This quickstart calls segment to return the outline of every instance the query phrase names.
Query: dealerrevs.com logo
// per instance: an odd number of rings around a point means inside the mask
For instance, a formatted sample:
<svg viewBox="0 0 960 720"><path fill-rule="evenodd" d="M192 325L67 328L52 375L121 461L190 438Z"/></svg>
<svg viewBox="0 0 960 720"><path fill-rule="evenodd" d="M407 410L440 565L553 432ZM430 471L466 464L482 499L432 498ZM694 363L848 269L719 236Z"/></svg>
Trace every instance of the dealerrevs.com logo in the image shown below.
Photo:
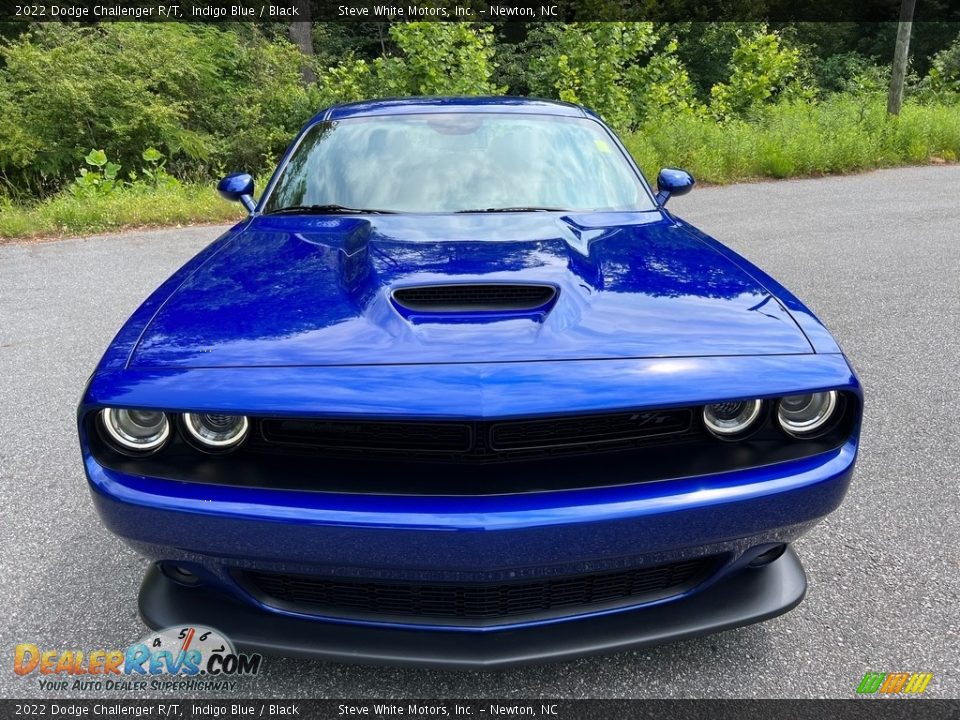
<svg viewBox="0 0 960 720"><path fill-rule="evenodd" d="M21 643L15 647L13 672L21 676L35 676L41 689L48 691L128 691L161 690L191 691L198 690L235 690L238 676L253 676L259 672L262 656L258 654L239 654L226 636L213 628L201 626L168 627L150 634L124 649L63 650L41 649L34 643Z"/></svg>

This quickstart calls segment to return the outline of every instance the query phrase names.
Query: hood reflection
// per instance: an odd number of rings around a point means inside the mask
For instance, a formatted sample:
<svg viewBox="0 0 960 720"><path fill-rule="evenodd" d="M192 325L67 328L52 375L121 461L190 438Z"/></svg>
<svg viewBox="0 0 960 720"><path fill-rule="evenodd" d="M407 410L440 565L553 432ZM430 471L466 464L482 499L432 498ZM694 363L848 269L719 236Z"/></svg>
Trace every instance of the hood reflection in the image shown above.
<svg viewBox="0 0 960 720"><path fill-rule="evenodd" d="M810 353L810 344L776 299L743 269L656 213L586 214L562 217L553 213L495 215L328 217L261 217L235 236L224 250L199 266L156 314L133 355L133 365L143 367L199 367L421 363ZM435 322L412 325L391 306L387 295L395 284L498 282L553 282L561 291L552 312L537 319L496 322Z"/></svg>

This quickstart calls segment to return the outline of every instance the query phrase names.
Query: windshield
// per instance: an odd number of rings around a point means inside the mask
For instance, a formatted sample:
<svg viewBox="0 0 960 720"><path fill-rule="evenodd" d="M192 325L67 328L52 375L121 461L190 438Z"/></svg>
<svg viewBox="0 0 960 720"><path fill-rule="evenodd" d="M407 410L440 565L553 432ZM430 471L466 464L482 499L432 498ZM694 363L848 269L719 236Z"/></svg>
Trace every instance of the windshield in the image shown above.
<svg viewBox="0 0 960 720"><path fill-rule="evenodd" d="M357 117L315 124L306 134L283 171L264 209L266 213L284 211L365 211L424 213L482 212L500 210L633 211L654 209L653 201L621 151L601 125L589 119L542 115L473 113Z"/></svg>

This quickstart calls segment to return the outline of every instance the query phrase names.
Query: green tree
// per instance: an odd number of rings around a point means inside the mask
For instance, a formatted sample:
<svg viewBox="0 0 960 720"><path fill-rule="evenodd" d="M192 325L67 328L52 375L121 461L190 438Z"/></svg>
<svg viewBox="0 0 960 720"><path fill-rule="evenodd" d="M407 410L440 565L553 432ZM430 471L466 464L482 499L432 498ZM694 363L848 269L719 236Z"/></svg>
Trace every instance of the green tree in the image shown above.
<svg viewBox="0 0 960 720"><path fill-rule="evenodd" d="M326 103L342 102L368 98L409 95L501 95L507 88L496 86L492 80L496 68L493 30L490 26L461 23L413 22L392 24L389 29L390 40L399 50L399 54L376 58L372 61L351 57L319 73L318 83L320 94Z"/></svg>
<svg viewBox="0 0 960 720"><path fill-rule="evenodd" d="M657 37L652 23L596 22L592 23L548 24L539 32L540 54L532 60L530 87L534 94L588 106L618 128L634 127L638 121L637 106L632 100L637 62L655 45Z"/></svg>
<svg viewBox="0 0 960 720"><path fill-rule="evenodd" d="M750 34L742 34L730 62L730 76L728 81L715 84L711 89L710 107L715 116L722 119L732 116L749 114L765 104L801 99L812 100L816 92L810 80L803 77L801 70L801 54L799 49L784 46L779 35L762 28Z"/></svg>
<svg viewBox="0 0 960 720"><path fill-rule="evenodd" d="M930 83L936 92L945 92L960 93L960 34L951 45L934 55L932 59L929 74Z"/></svg>
<svg viewBox="0 0 960 720"><path fill-rule="evenodd" d="M635 128L650 115L663 112L687 112L699 110L692 82L677 53L678 44L672 38L657 52L659 34L652 23L602 23L551 24L541 29L535 39L539 48L529 73L532 93L588 106L617 128L625 130Z"/></svg>
<svg viewBox="0 0 960 720"><path fill-rule="evenodd" d="M646 65L637 69L632 73L631 84L635 89L634 93L638 116L644 120L663 114L681 114L700 115L704 114L704 106L697 100L695 89L689 74L678 54L678 43L676 39L670 39L660 52L652 56Z"/></svg>

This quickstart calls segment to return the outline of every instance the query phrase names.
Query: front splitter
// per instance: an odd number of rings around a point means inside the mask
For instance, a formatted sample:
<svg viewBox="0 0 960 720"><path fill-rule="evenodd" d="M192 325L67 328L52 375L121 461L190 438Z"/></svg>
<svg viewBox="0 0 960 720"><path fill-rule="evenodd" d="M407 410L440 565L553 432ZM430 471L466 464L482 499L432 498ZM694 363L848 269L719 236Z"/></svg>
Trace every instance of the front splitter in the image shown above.
<svg viewBox="0 0 960 720"><path fill-rule="evenodd" d="M496 669L522 664L542 663L672 642L763 621L789 611L803 600L807 581L798 557L791 547L778 560L759 568L747 568L687 598L627 611L524 628L471 632L396 629L301 619L264 611L203 587L187 587L168 578L155 564L142 582L139 598L140 615L151 629L196 623L215 628L231 639L239 651L313 658L338 662L417 666L454 669Z"/></svg>

